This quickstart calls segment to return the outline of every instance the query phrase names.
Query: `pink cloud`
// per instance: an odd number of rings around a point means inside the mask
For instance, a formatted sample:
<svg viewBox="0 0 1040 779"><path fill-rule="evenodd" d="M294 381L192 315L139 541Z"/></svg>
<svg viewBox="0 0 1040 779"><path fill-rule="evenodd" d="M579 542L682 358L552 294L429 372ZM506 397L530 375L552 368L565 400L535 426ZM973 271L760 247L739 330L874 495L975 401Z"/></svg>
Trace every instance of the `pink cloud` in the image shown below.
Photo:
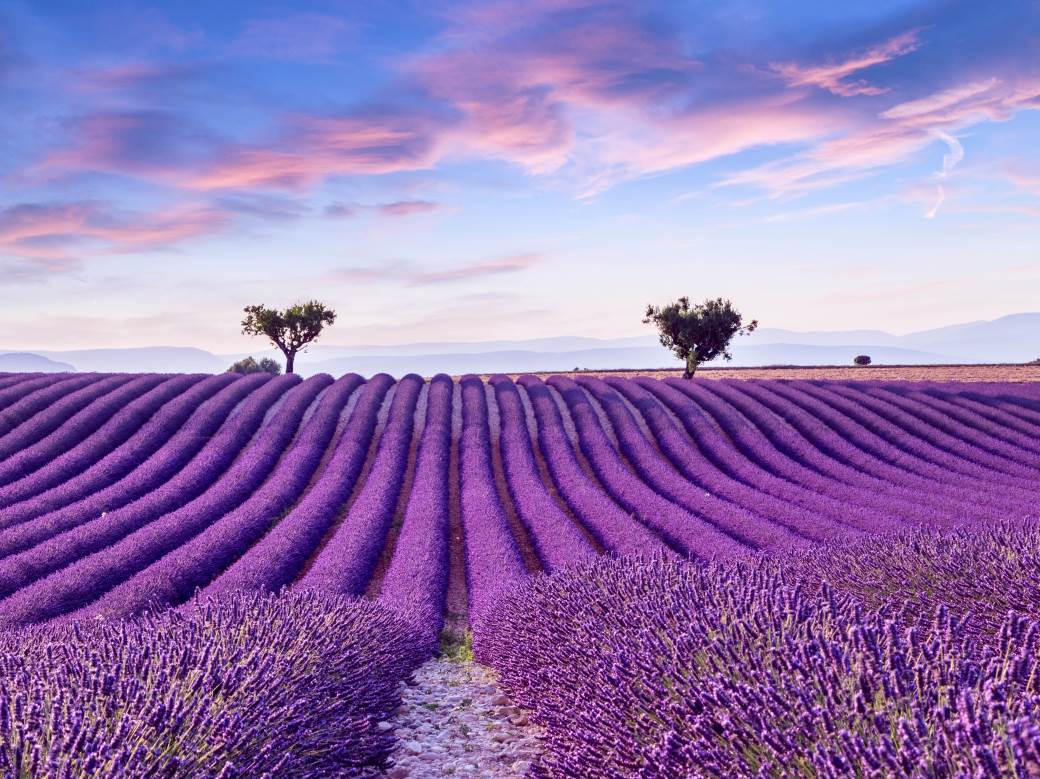
<svg viewBox="0 0 1040 779"><path fill-rule="evenodd" d="M422 116L403 114L333 117L298 116L291 120L279 140L269 145L231 146L212 163L179 181L184 186L198 190L257 188L303 190L330 176L344 175L374 175L427 168L436 160L434 126Z"/></svg>
<svg viewBox="0 0 1040 779"><path fill-rule="evenodd" d="M13 256L60 263L72 258L70 252L85 249L89 253L129 252L170 247L183 241L218 231L228 224L229 214L220 210L202 207L189 207L157 212L130 215L114 213L103 203L89 201L83 202L44 204L26 203L0 210L0 252Z"/></svg>
<svg viewBox="0 0 1040 779"><path fill-rule="evenodd" d="M77 172L110 172L141 177L173 184L184 169L189 169L209 154L216 143L216 139L180 117L169 112L148 110L144 111L103 111L78 117L66 123L71 144L50 154L32 168L33 172L44 177L60 177Z"/></svg>
<svg viewBox="0 0 1040 779"><path fill-rule="evenodd" d="M994 60L994 75L977 70L953 85L953 70L930 95L914 85L935 84L935 76L906 75L914 61L900 67L900 88L883 101L836 100L830 95L882 97L891 88L866 81L872 69L903 58L921 47L920 28L897 34L865 49L842 52L825 63L781 61L764 68L754 52L711 53L640 4L599 0L493 0L441 9L450 26L419 52L397 62L398 75L372 103L335 116L283 115L266 137L230 142L218 140L164 112L98 113L71 128L75 143L51 155L39 169L53 173L100 170L138 176L173 187L231 195L248 190L307 192L330 178L371 176L427 170L452 159L502 159L584 197L594 195L619 182L690 166L756 148L797 143L798 153L730 175L722 184L755 187L776 195L832 186L907 160L942 138L980 121L1006 118L1021 110L1040 107L1039 83ZM239 43L296 56L327 55L351 26L301 14L276 30L266 19L249 23ZM111 71L100 82L114 84L146 82L178 74L138 64ZM392 216L430 210L417 200L379 206L349 206ZM929 56L940 56L944 38L935 34Z"/></svg>
<svg viewBox="0 0 1040 779"><path fill-rule="evenodd" d="M882 118L896 121L906 126L926 128L931 130L966 126L988 120L1001 121L1009 119L1020 110L1040 110L1040 77L1016 79L999 79L995 78L969 83L896 105L881 114Z"/></svg>
<svg viewBox="0 0 1040 779"><path fill-rule="evenodd" d="M1040 168L1034 167L1022 166L1026 163L1020 162L1013 166L1010 165L1004 168L1004 176L1015 186L1035 193L1040 195Z"/></svg>
<svg viewBox="0 0 1040 779"><path fill-rule="evenodd" d="M895 105L876 116L862 117L847 126L840 136L822 141L808 151L733 174L719 183L724 186L743 185L764 189L775 195L825 187L863 177L883 168L901 163L941 140L948 145L957 132L987 120L1006 120L1020 111L1038 108L1037 99L1040 94L1040 81L1026 78L1017 81L993 79L977 80ZM945 161L941 178L946 178L949 173ZM963 157L963 149L958 149L957 162Z"/></svg>
<svg viewBox="0 0 1040 779"><path fill-rule="evenodd" d="M213 66L206 63L179 63L136 61L130 61L108 67L78 71L71 86L76 92L89 93L117 92L144 89L152 90L180 86L196 80L201 80L213 71Z"/></svg>
<svg viewBox="0 0 1040 779"><path fill-rule="evenodd" d="M375 207L380 214L385 216L400 217L432 212L437 210L441 207L437 203L424 200L406 200L382 204Z"/></svg>
<svg viewBox="0 0 1040 779"><path fill-rule="evenodd" d="M844 97L864 95L875 96L887 93L890 89L873 86L864 80L847 81L848 77L861 71L887 62L915 51L920 45L918 38L920 31L915 29L896 36L878 45L839 61L821 65L809 66L791 62L773 64L770 68L784 78L790 86L815 86Z"/></svg>

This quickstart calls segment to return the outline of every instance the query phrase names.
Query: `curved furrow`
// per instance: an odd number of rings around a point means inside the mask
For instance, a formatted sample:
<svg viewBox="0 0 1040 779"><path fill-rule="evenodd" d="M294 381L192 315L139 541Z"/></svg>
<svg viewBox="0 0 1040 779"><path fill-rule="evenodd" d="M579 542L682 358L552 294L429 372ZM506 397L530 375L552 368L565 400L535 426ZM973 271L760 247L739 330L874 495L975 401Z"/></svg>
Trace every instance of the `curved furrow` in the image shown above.
<svg viewBox="0 0 1040 779"><path fill-rule="evenodd" d="M775 393L789 392L794 402L829 424L839 440L853 442L872 459L861 461L861 467L908 488L927 491L934 502L949 502L965 515L997 517L1000 512L1019 512L1022 494L1005 488L997 489L989 482L942 465L937 460L952 459L950 455L941 452L888 419L896 413L879 402L873 410L839 393L830 392L810 384L795 389L769 388ZM941 488L942 496L933 494Z"/></svg>
<svg viewBox="0 0 1040 779"><path fill-rule="evenodd" d="M134 380L133 375L111 375L107 376L86 376L72 387L75 380L35 392L0 415L0 429L5 431L0 437L0 460L6 464L9 460L22 454L25 450L53 433L71 417L82 409L105 395Z"/></svg>
<svg viewBox="0 0 1040 779"><path fill-rule="evenodd" d="M0 515L0 558L29 547L59 533L118 509L151 493L179 476L205 445L220 446L229 434L212 442L211 438L230 417L242 417L235 409L248 395L269 380L258 375L229 381L216 396L195 409L189 418L162 447L125 477L110 486L71 503L53 505L45 496L5 509ZM270 405L285 387L273 384L258 392L253 403ZM168 485L165 500L177 500ZM147 504L137 506L141 512ZM244 428L240 434L249 435ZM184 486L183 479L177 485Z"/></svg>
<svg viewBox="0 0 1040 779"><path fill-rule="evenodd" d="M0 441L34 415L57 402L63 397L103 379L104 374L60 374L55 378L51 376L38 377L7 388L0 393ZM7 455L0 453L0 458Z"/></svg>
<svg viewBox="0 0 1040 779"><path fill-rule="evenodd" d="M576 382L603 408L618 439L621 454L626 458L641 479L661 496L704 518L740 542L759 550L770 551L794 548L805 545L809 541L822 541L856 533L851 529L817 516L802 515L789 525L765 511L748 508L711 489L717 484L695 484L684 478L645 436L621 396L600 379L581 377ZM780 507L777 514L788 516L788 507Z"/></svg>
<svg viewBox="0 0 1040 779"><path fill-rule="evenodd" d="M909 434L926 459L954 474L959 474L981 484L1000 484L1004 486L1031 489L1035 471L985 450L974 442L977 438L969 429L951 433L949 420L931 410L919 401L882 392L880 397L868 387L861 390L843 386L823 388L828 392L846 399L860 407L863 414L873 412Z"/></svg>
<svg viewBox="0 0 1040 779"><path fill-rule="evenodd" d="M520 517L509 487L501 452L500 440L502 424L496 396L490 383L483 383L487 410L492 474L492 482L499 494L499 501L505 513L508 525L512 534L526 571L530 576L545 571L528 528Z"/></svg>
<svg viewBox="0 0 1040 779"><path fill-rule="evenodd" d="M100 599L69 615L70 618L103 615L116 618L134 615L148 608L158 608L183 603L198 588L208 584L278 522L300 498L310 482L333 438L341 414L350 396L363 382L358 375L347 375L321 392L313 411L302 424L302 429L265 482L238 505L189 540L174 548L149 566L106 593Z"/></svg>
<svg viewBox="0 0 1040 779"><path fill-rule="evenodd" d="M7 378L0 385L0 420L4 419L4 411L12 405L21 401L29 395L42 389L53 387L77 377L77 374L50 374L42 376L38 374L22 374ZM6 431L8 428L0 422L0 430Z"/></svg>
<svg viewBox="0 0 1040 779"><path fill-rule="evenodd" d="M49 620L85 605L196 534L240 503L263 483L280 458L285 447L294 437L303 414L321 390L332 381L329 377L321 375L295 385L277 414L219 477L200 495L176 510L143 523L135 516L121 516L122 522L109 524L102 544L100 534L72 546L73 554L64 556L60 565L54 573L19 590L0 603L0 624L21 625Z"/></svg>
<svg viewBox="0 0 1040 779"><path fill-rule="evenodd" d="M0 512L0 527L8 527L70 504L77 500L105 489L138 467L169 440L199 406L232 381L230 373L189 381L187 390L182 390L155 412L149 415L148 420L120 445L113 447L107 437L99 433L84 443L101 444L103 456L84 470L80 465L80 458L74 450L55 459L48 468L53 467L59 471L52 476L57 485L47 489L38 489L39 483L33 485L32 496L7 505ZM139 405L132 411L135 418L148 412ZM122 417L120 424L132 424L128 418ZM30 476L33 480L42 475L42 471ZM172 389L172 385L163 385L160 389Z"/></svg>
<svg viewBox="0 0 1040 779"><path fill-rule="evenodd" d="M387 423L383 431L372 467L358 497L342 523L321 551L308 571L297 583L299 587L357 596L363 593L385 543L403 482L413 433L415 408L424 379L410 373L398 382L392 402Z"/></svg>
<svg viewBox="0 0 1040 779"><path fill-rule="evenodd" d="M199 450L188 466L175 473L157 489L118 509L93 516L70 527L65 524L66 512L59 511L12 530L26 534L30 529L37 533L58 530L56 535L46 536L42 542L0 561L0 597L8 596L23 587L111 544L153 521L185 505L200 495L225 473L260 427L267 408L288 389L298 384L297 379L261 381L264 386L249 396L243 405L230 415L213 438Z"/></svg>
<svg viewBox="0 0 1040 779"><path fill-rule="evenodd" d="M931 409L981 434L986 442L1013 451L1015 460L1032 466L1036 469L1037 457L1040 453L1040 441L1037 437L1040 432L1040 425L1031 424L1020 418L1010 415L991 405L979 402L961 393L944 393L936 390L908 389L907 396L925 404Z"/></svg>
<svg viewBox="0 0 1040 779"><path fill-rule="evenodd" d="M766 468L721 433L696 405L678 391L655 379L625 379L607 378L606 382L625 395L644 417L662 448L680 471L697 483L712 484L717 489L731 489L735 500L742 496L750 507L765 501L765 511L779 511L784 505L801 512L813 512L869 533L885 532L904 528L905 524L895 513L836 498L826 492L806 486L797 480L797 474L790 477L781 476ZM662 404L676 416L678 424L662 409ZM677 425L681 425L689 436L683 436ZM719 479L728 479L730 487Z"/></svg>
<svg viewBox="0 0 1040 779"><path fill-rule="evenodd" d="M5 404L3 399L5 390L9 388L29 381L35 378L39 378L38 374L13 373L9 374L0 374L0 411ZM55 378L63 374L54 374Z"/></svg>
<svg viewBox="0 0 1040 779"><path fill-rule="evenodd" d="M526 393L536 418L539 449L555 485L571 510L603 547L618 554L669 553L669 549L657 536L616 503L598 484L590 479L579 463L570 438L565 431L559 410L544 384L532 375L519 378L519 385Z"/></svg>
<svg viewBox="0 0 1040 779"><path fill-rule="evenodd" d="M333 454L319 480L293 510L231 566L202 591L205 596L214 596L238 590L258 590L277 591L293 581L319 546L350 496L362 471L375 430L380 409L387 393L395 381L386 374L379 374L366 382Z"/></svg>
<svg viewBox="0 0 1040 779"><path fill-rule="evenodd" d="M1033 479L1040 475L1036 462L1035 441L1023 441L1021 446L1013 444L1014 431L992 425L985 419L964 411L935 397L916 392L908 388L894 387L890 390L872 384L862 388L862 392L882 401L890 403L938 431L945 450L991 473ZM988 478L988 473L983 473L982 478Z"/></svg>
<svg viewBox="0 0 1040 779"><path fill-rule="evenodd" d="M450 462L453 383L450 377L441 374L430 380L425 421L418 451L413 482L404 518L388 569L379 589L379 599L404 615L418 628L425 641L434 644L441 630L446 602L449 567L449 497L448 483Z"/></svg>
<svg viewBox="0 0 1040 779"><path fill-rule="evenodd" d="M866 476L896 485L915 487L926 485L929 490L950 475L916 453L902 448L883 436L877 428L868 426L869 420L850 416L850 403L840 398L821 396L812 384L786 383L740 389L793 426L823 453L844 468L862 472Z"/></svg>
<svg viewBox="0 0 1040 779"><path fill-rule="evenodd" d="M881 442L879 453L890 453L894 457L902 451L908 456L904 463L905 479L912 479L914 475L924 479L945 484L952 491L947 494L961 494L967 507L981 503L1014 511L1021 499L1031 500L1030 491L1011 477L976 467L962 457L944 449L932 441L932 432L942 435L891 404L868 395L853 392L851 396L837 387L828 388L807 384L802 394L820 399Z"/></svg>
<svg viewBox="0 0 1040 779"><path fill-rule="evenodd" d="M718 422L735 443L750 458L760 463L781 478L789 479L838 500L896 515L908 522L931 524L940 526L958 521L958 515L947 508L921 504L916 494L880 479L841 469L835 473L835 463L797 429L785 427L782 434L768 426L776 420L771 411L768 416L748 398L738 395L728 400L699 386L690 387L665 379L666 384L680 391L696 403Z"/></svg>
<svg viewBox="0 0 1040 779"><path fill-rule="evenodd" d="M1040 435L1040 413L1034 420L1011 413L1003 406L990 396L978 393L972 389L962 392L947 392L940 387L930 388L921 392L927 394L987 419L997 425L1018 433L1017 442L1025 438L1031 442L1031 447L1040 448L1036 438Z"/></svg>
<svg viewBox="0 0 1040 779"><path fill-rule="evenodd" d="M495 376L488 381L494 388L500 423L499 444L504 472L510 496L520 519L526 527L542 565L548 572L594 559L596 552L583 533L557 504L546 488L538 471L525 418L525 411L515 385L503 376Z"/></svg>
<svg viewBox="0 0 1040 779"><path fill-rule="evenodd" d="M480 377L466 376L460 380L462 399L462 428L459 446L459 474L461 509L465 554L469 617L470 625L480 619L497 599L526 579L527 573L499 497L492 470L486 393Z"/></svg>
<svg viewBox="0 0 1040 779"><path fill-rule="evenodd" d="M0 507L6 507L16 502L28 499L82 474L138 433L159 410L202 379L201 375L171 377L127 403L126 398L115 392L97 412L105 417L99 428L84 435L85 420L77 421L76 417L52 435L65 437L58 442L57 451L46 464L19 479L13 481L0 488ZM126 385L123 390L132 390L131 385ZM119 477L117 472L112 474L113 479ZM69 430L69 426L76 426L77 430ZM107 413L114 408L116 413Z"/></svg>
<svg viewBox="0 0 1040 779"><path fill-rule="evenodd" d="M101 383L95 387L102 391L51 433L9 457L0 464L0 485L7 486L30 475L34 475L55 459L86 440L93 435L123 408L165 381L171 380L167 376L145 375L118 384L110 389L102 388ZM64 404L58 403L51 410L55 410Z"/></svg>
<svg viewBox="0 0 1040 779"><path fill-rule="evenodd" d="M1005 412L1033 424L1040 424L1040 400L1024 397L1003 394L998 396L986 391L977 389L976 392L991 401Z"/></svg>
<svg viewBox="0 0 1040 779"><path fill-rule="evenodd" d="M624 507L659 532L686 555L704 559L740 557L750 551L750 547L721 530L709 521L660 496L635 476L621 460L601 427L599 420L588 399L578 386L571 381L553 377L553 381L569 410L578 432L580 446L607 491Z"/></svg>
<svg viewBox="0 0 1040 779"><path fill-rule="evenodd" d="M632 430L632 435L652 436L662 453L644 464L643 469L656 478L656 474L667 473L669 479L680 479L694 489L716 495L736 505L790 529L800 537L818 541L858 535L864 529L847 513L837 520L818 508L819 497L815 505L804 508L731 478L705 457L689 438L682 435L676 425L649 392L634 383L625 383L620 387L609 381L599 382L582 378L579 382L595 394L597 399L610 397L604 391L606 387L615 395L614 404L618 406L617 416L640 414L650 429L646 434L629 423L623 423ZM892 530L894 526L872 518L868 529L876 531L881 527ZM634 411L622 402L622 395L632 403ZM598 383L604 387L596 395Z"/></svg>
<svg viewBox="0 0 1040 779"><path fill-rule="evenodd" d="M745 413L754 415L756 424L771 438L789 445L796 442L803 454L807 461L811 455L814 467L848 484L881 491L883 495L902 498L914 505L931 507L932 511L954 521L972 517L987 520L999 519L1000 508L981 504L975 491L964 489L932 465L919 462L914 456L873 433L834 405L814 395L811 387L798 389L785 382L782 386L725 387L720 392ZM777 418L786 422L784 426L776 424ZM940 484L942 495L936 492Z"/></svg>

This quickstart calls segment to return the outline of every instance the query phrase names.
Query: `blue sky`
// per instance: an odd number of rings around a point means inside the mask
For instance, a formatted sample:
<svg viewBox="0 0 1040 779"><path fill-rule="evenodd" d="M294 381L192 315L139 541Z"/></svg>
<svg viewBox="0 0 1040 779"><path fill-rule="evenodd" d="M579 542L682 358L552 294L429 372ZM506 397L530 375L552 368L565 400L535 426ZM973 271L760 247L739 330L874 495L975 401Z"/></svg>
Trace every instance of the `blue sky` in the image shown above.
<svg viewBox="0 0 1040 779"><path fill-rule="evenodd" d="M12 349L174 344L228 351L250 348L236 327L243 305L319 297L341 313L325 343L388 343L581 335L608 337L643 333L642 307L678 296L727 296L764 325L800 329L883 328L898 332L1040 308L1040 4L1030 1L974 2L606 2L602 0L496 0L492 2L8 2L0 8L0 345Z"/></svg>

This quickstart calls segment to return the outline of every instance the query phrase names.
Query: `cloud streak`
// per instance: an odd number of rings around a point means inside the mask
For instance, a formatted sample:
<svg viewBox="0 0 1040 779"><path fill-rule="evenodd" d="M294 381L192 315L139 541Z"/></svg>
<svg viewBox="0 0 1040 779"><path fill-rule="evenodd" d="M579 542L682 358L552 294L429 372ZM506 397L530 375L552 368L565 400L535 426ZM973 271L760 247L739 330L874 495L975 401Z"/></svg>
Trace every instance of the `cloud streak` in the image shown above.
<svg viewBox="0 0 1040 779"><path fill-rule="evenodd" d="M390 260L377 265L337 269L331 275L337 281L364 283L391 282L411 287L420 287L487 278L524 271L537 265L543 261L543 256L537 253L523 253L432 271L418 269L414 263L403 260Z"/></svg>
<svg viewBox="0 0 1040 779"><path fill-rule="evenodd" d="M842 97L884 95L892 90L887 87L873 86L863 79L848 81L849 77L862 71L888 62L916 51L919 47L919 29L913 29L893 37L863 52L856 53L841 61L821 65L807 66L792 62L772 64L771 69L784 78L791 87L815 86Z"/></svg>
<svg viewBox="0 0 1040 779"><path fill-rule="evenodd" d="M227 212L205 207L184 207L171 210L131 214L120 213L103 202L84 201L57 203L24 203L0 209L0 252L9 256L40 261L46 267L63 268L65 261L75 259L78 254L95 254L168 249L184 241L213 233L226 228L230 218Z"/></svg>
<svg viewBox="0 0 1040 779"><path fill-rule="evenodd" d="M935 201L931 207L924 215L926 219L933 219L938 213L946 198L944 183L956 165L963 160L965 153L963 147L957 138L943 131L936 131L936 136L945 143L948 149L943 156L942 167L935 175L938 181Z"/></svg>
<svg viewBox="0 0 1040 779"><path fill-rule="evenodd" d="M405 217L420 214L432 213L440 209L440 204L426 200L402 200L381 204L374 206L378 213L383 216L394 217Z"/></svg>

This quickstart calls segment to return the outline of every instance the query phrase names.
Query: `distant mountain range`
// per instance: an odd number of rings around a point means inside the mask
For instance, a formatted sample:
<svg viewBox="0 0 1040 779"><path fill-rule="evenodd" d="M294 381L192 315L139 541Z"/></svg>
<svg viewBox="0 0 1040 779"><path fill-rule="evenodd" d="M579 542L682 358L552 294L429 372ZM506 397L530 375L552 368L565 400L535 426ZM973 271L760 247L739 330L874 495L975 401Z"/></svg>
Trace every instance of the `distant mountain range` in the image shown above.
<svg viewBox="0 0 1040 779"><path fill-rule="evenodd" d="M339 346L318 344L297 358L297 369L304 375L322 372L338 375L352 371L368 376L382 371L398 376L411 372L422 374L509 373L582 369L641 369L678 367L679 362L650 335L607 339L566 336L518 341L435 342L385 346ZM915 364L1027 362L1040 357L1040 313L1021 313L989 321L971 322L902 335L873 330L800 332L774 328L759 328L753 335L734 339L732 363L717 361L710 365L751 366L780 365L846 365L858 354L870 355L874 364ZM191 347L148 347L144 348L59 351L43 350L5 354L0 349L0 372L59 371L218 373L243 356L269 356L281 360L281 354L273 349L224 356Z"/></svg>
<svg viewBox="0 0 1040 779"><path fill-rule="evenodd" d="M7 353L0 355L0 373L16 373L39 372L43 373L62 372L70 372L76 370L72 364L56 361L35 353Z"/></svg>

